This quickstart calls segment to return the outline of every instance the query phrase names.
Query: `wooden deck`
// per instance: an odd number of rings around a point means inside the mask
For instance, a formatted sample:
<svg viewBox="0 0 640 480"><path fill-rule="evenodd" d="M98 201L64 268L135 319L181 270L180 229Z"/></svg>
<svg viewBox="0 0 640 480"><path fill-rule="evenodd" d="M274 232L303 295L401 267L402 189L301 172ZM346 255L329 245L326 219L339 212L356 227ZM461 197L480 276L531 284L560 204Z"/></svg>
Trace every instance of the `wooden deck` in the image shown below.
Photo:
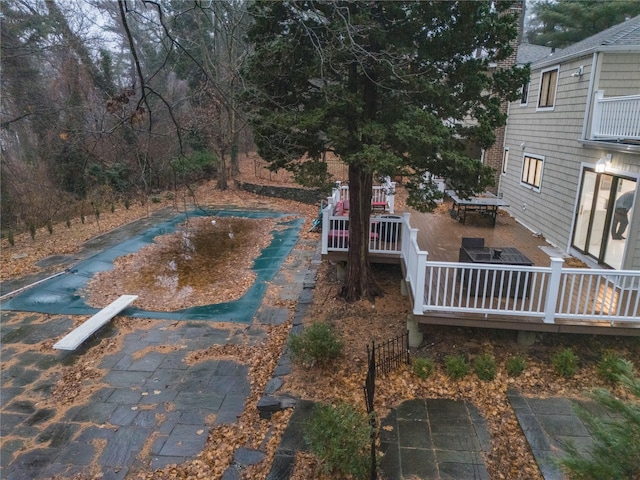
<svg viewBox="0 0 640 480"><path fill-rule="evenodd" d="M640 336L640 272L620 272L617 276L615 270L580 268L587 266L578 261L563 262L563 253L501 211L497 216L494 227L492 216L469 212L464 224L449 215L450 201L441 205L435 212L426 214L409 210L410 217L402 216L406 212L401 201L395 213L403 218L402 237L393 238L389 253L374 242L370 242L370 261L377 263L401 263L409 288L410 303L417 323L554 332ZM463 237L482 238L486 247L516 248L531 261L532 267L525 262L519 265L467 263L460 267L460 249ZM346 261L347 248L327 248L323 237L323 259ZM333 217L327 215L327 231Z"/></svg>
<svg viewBox="0 0 640 480"><path fill-rule="evenodd" d="M437 212L426 214L411 211L411 227L419 229L417 238L420 249L428 252L427 261L458 262L460 245L463 237L471 237L484 238L485 246L498 247L515 247L532 261L535 266L548 267L552 255L556 250L542 238L530 231L503 212L498 214L495 227L491 225L491 218L478 214L469 214L465 225L450 217L448 210L449 203L446 203L439 207ZM418 323L472 327L497 328L564 333L586 333L640 336L640 329L633 325L620 323L612 325L606 321L594 322L593 318L583 322L558 320L553 324L547 324L536 318L525 319L507 315L487 315L483 313L460 313L435 312L415 316ZM449 282L448 295L461 296L460 282ZM564 299L564 304L579 305L583 301L575 295L570 299ZM518 310L520 305L531 302L531 298L514 300L513 308ZM438 294L443 295L445 286L440 284ZM605 299L607 294L600 294ZM592 317L597 318L597 311Z"/></svg>
<svg viewBox="0 0 640 480"><path fill-rule="evenodd" d="M450 200L438 208L437 212L423 214L411 210L411 226L418 229L418 243L421 249L428 252L427 261L437 261L458 262L459 249L463 237L474 237L485 238L485 246L498 247L516 247L537 266L549 266L549 255L543 251L540 246L552 248L544 239L536 236L502 211L498 213L495 227L491 225L491 218L477 213L468 212L465 225L450 217L447 211L451 204Z"/></svg>

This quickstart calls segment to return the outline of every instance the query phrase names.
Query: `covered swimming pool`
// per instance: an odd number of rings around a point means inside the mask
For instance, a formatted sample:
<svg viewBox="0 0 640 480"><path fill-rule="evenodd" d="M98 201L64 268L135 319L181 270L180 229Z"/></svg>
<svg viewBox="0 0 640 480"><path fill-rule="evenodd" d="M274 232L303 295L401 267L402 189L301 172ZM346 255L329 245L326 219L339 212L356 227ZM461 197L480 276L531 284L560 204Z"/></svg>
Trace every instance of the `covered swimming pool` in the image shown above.
<svg viewBox="0 0 640 480"><path fill-rule="evenodd" d="M111 246L75 264L65 273L33 286L0 303L1 310L25 311L50 314L89 315L97 313L100 309L89 306L81 293L91 279L96 273L112 269L115 260L119 257L137 252L145 246L153 243L156 237L176 231L177 227L189 217L205 216L220 217L237 217L255 219L273 218L276 222L272 234L272 240L255 260L252 269L256 275L255 281L242 297L233 301L192 307L170 312L146 310L130 306L121 313L129 317L142 318L188 320L205 320L247 323L252 320L261 303L269 283L274 277L297 242L300 230L304 220L295 214L260 210L226 209L200 209L177 215L125 240ZM125 294L131 292L119 292Z"/></svg>

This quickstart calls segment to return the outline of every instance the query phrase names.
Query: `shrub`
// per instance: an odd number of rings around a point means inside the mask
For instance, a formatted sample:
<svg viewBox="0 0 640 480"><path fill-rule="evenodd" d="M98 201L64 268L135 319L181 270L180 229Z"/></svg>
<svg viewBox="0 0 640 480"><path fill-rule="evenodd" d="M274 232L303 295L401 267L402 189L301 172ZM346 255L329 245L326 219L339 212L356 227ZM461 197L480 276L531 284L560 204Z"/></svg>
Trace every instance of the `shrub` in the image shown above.
<svg viewBox="0 0 640 480"><path fill-rule="evenodd" d="M369 454L372 430L367 415L358 411L349 404L342 403L335 406L320 404L316 405L304 429L304 437L311 450L320 460L321 468L324 473L330 475L340 472L344 475L350 475L356 479L367 479L370 475L370 459Z"/></svg>
<svg viewBox="0 0 640 480"><path fill-rule="evenodd" d="M464 378L468 374L469 366L465 358L461 355L450 355L445 358L445 367L447 374L451 379L456 380Z"/></svg>
<svg viewBox="0 0 640 480"><path fill-rule="evenodd" d="M189 181L194 181L200 179L207 178L215 173L218 164L217 157L211 152L204 150L194 151L190 156L181 156L172 160L171 164L176 174L182 178Z"/></svg>
<svg viewBox="0 0 640 480"><path fill-rule="evenodd" d="M15 241L13 232L12 230L8 230L7 233L7 238L10 245L11 246L13 247L15 245Z"/></svg>
<svg viewBox="0 0 640 480"><path fill-rule="evenodd" d="M111 213L115 213L115 205L113 202L111 205Z"/></svg>
<svg viewBox="0 0 640 480"><path fill-rule="evenodd" d="M154 203L159 203L161 202L161 198L157 196L152 196L151 198L151 202Z"/></svg>
<svg viewBox="0 0 640 480"><path fill-rule="evenodd" d="M571 348L567 348L553 355L552 359L552 364L556 373L564 377L571 377L578 371L578 358Z"/></svg>
<svg viewBox="0 0 640 480"><path fill-rule="evenodd" d="M67 228L71 228L71 221L68 217L66 220L66 226Z"/></svg>
<svg viewBox="0 0 640 480"><path fill-rule="evenodd" d="M614 377L619 382L636 398L624 401L614 396L607 389L596 389L590 395L600 404L609 408L616 416L611 420L602 420L582 407L577 407L577 413L591 431L594 442L588 452L580 452L571 444L565 445L568 455L559 462L570 474L570 478L589 479L636 479L640 477L640 379L634 374L631 362L618 358L612 369L618 372Z"/></svg>
<svg viewBox="0 0 640 480"><path fill-rule="evenodd" d="M124 202L124 206L127 211L130 207L130 200L127 198L125 198Z"/></svg>
<svg viewBox="0 0 640 480"><path fill-rule="evenodd" d="M612 383L617 382L620 374L624 373L628 368L632 368L631 364L616 352L610 351L605 351L597 365L597 369L599 376L603 379Z"/></svg>
<svg viewBox="0 0 640 480"><path fill-rule="evenodd" d="M507 360L506 365L507 374L512 377L517 377L521 375L525 369L526 365L526 359L520 355L516 355L511 357Z"/></svg>
<svg viewBox="0 0 640 480"><path fill-rule="evenodd" d="M35 240L36 232L36 227L34 223L32 221L28 226L31 238L33 239L31 240Z"/></svg>
<svg viewBox="0 0 640 480"><path fill-rule="evenodd" d="M51 219L46 221L46 226L47 230L50 235L53 234L53 227Z"/></svg>
<svg viewBox="0 0 640 480"><path fill-rule="evenodd" d="M413 360L412 370L414 374L423 380L427 379L435 370L435 364L433 360L429 358L420 357Z"/></svg>
<svg viewBox="0 0 640 480"><path fill-rule="evenodd" d="M475 358L473 362L473 367L474 371L480 380L490 381L495 379L497 368L495 359L493 355L488 353L485 353Z"/></svg>
<svg viewBox="0 0 640 480"><path fill-rule="evenodd" d="M292 335L289 340L289 345L291 352L291 357L294 362L309 367L325 364L337 358L342 354L343 344L328 323L322 322L314 322L301 333L296 335Z"/></svg>

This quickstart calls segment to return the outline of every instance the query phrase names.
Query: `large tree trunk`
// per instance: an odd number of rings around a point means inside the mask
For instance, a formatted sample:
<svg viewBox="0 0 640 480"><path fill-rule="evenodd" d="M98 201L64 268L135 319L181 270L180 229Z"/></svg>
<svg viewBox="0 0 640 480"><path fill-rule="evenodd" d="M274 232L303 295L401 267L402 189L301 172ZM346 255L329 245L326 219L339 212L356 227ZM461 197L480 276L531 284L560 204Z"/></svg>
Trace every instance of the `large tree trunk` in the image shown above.
<svg viewBox="0 0 640 480"><path fill-rule="evenodd" d="M360 165L349 164L349 197L350 201L349 212L349 248L347 256L347 268L345 281L338 295L350 303L364 297L372 301L377 296L382 296L382 291L375 280L373 274L369 260L369 248L371 201L373 174L365 171Z"/></svg>

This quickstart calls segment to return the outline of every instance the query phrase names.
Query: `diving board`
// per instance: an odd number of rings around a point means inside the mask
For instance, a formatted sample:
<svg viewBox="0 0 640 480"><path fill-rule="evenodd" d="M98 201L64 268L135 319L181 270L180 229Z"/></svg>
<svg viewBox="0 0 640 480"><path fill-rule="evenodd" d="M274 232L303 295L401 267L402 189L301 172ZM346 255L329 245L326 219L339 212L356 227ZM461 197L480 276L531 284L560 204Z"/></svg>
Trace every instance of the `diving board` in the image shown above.
<svg viewBox="0 0 640 480"><path fill-rule="evenodd" d="M119 313L130 305L134 301L139 297L136 295L122 295L116 300L84 322L83 324L76 328L56 343L52 348L64 350L74 350L90 336Z"/></svg>

